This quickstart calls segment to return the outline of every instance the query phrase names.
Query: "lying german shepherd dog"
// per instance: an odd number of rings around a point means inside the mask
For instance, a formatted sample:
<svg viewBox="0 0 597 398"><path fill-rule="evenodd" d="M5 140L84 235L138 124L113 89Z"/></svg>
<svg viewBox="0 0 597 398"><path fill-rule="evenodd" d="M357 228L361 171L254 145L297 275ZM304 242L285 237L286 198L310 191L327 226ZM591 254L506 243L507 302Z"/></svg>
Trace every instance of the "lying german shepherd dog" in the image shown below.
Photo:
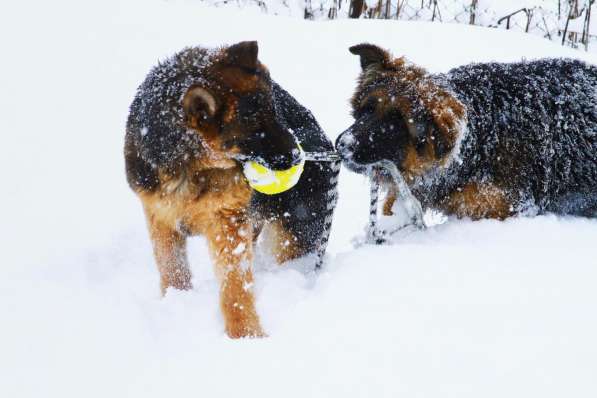
<svg viewBox="0 0 597 398"><path fill-rule="evenodd" d="M128 183L142 201L161 281L162 294L168 287L191 289L191 278L186 253L187 236L201 234L206 237L220 284L220 298L227 334L232 338L264 335L254 304L252 267L253 245L265 224L269 224L275 257L281 262L315 252L322 254L328 239L335 194L337 171L328 163L306 162L301 179L297 180L303 167L303 151L331 151L333 147L310 112L272 80L265 66L258 61L257 42L243 42L232 46L215 50L187 48L153 68L139 88L130 109L125 138L125 158ZM276 180L279 170L286 185L283 189L271 189L273 182L265 182L265 194L252 190L247 179L247 165L252 165L252 172Z"/></svg>
<svg viewBox="0 0 597 398"><path fill-rule="evenodd" d="M360 56L362 71L351 103L355 123L338 137L336 146L346 166L356 172L363 173L371 166L381 161L393 163L424 208L433 208L458 217L503 219L516 214L539 214L548 212L593 217L597 216L597 67L576 60L552 59L508 64L492 63L468 65L456 68L445 74L432 74L402 58L392 58L388 52L372 44L361 44L349 48L352 53ZM390 215L396 191L387 177L385 183L389 192L384 207L384 214Z"/></svg>

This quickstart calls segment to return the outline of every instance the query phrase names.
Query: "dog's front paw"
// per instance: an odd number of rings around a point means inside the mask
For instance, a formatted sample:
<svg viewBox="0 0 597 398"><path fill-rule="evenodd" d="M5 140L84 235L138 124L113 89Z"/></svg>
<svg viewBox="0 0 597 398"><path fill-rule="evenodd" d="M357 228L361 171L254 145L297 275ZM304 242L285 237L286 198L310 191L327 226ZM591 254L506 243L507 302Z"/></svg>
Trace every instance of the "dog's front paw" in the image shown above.
<svg viewBox="0 0 597 398"><path fill-rule="evenodd" d="M160 282L161 293L164 297L169 287L179 290L191 290L193 287L191 281L191 277L190 272L180 272L178 273L171 273L169 274L165 273L161 275Z"/></svg>
<svg viewBox="0 0 597 398"><path fill-rule="evenodd" d="M241 338L261 338L268 337L261 327L257 318L255 314L255 319L233 319L226 322L226 332L229 337L234 339Z"/></svg>

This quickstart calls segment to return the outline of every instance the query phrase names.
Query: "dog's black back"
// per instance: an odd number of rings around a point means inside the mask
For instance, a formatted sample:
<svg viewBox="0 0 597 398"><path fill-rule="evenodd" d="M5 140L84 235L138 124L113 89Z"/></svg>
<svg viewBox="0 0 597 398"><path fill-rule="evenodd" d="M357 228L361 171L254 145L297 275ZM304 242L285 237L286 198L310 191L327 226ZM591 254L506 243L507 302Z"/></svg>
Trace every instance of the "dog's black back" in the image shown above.
<svg viewBox="0 0 597 398"><path fill-rule="evenodd" d="M508 184L509 191L518 192L520 202L532 203L541 212L588 214L597 208L597 68L577 60L559 59L549 59L537 61L510 64L492 63L468 65L451 70L445 77L450 87L458 98L467 107L468 127L461 149L462 164L458 169L459 179L496 180Z"/></svg>

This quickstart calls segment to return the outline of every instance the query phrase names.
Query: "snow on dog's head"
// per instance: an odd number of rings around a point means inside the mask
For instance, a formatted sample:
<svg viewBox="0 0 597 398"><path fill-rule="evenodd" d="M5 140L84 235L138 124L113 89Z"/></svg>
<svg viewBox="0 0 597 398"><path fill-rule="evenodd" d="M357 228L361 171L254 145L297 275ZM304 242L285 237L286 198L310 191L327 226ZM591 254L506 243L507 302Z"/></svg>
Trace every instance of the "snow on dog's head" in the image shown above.
<svg viewBox="0 0 597 398"><path fill-rule="evenodd" d="M404 57L398 58L392 57L389 52L371 44L360 44L350 48L351 53L359 56L362 70L355 93L351 100L352 112L356 122L337 139L337 148L349 167L358 172L364 171L363 165L375 163L381 160L391 160L408 176L417 176L437 167L447 167L458 154L460 143L466 127L466 109L439 76L429 74L426 70L407 61Z"/></svg>
<svg viewBox="0 0 597 398"><path fill-rule="evenodd" d="M136 157L140 154L143 160L153 165L163 173L174 176L180 175L180 168L193 159L199 159L203 168L228 169L238 167L239 163L254 162L275 171L286 171L303 162L296 138L274 102L274 83L267 68L258 60L258 43L252 40L215 49L196 47L186 48L154 67L140 87L131 107L132 111L128 121L129 138L126 152L131 164L140 164ZM156 183L155 178L147 184L146 179L136 177L139 171L132 170L128 179L135 185L145 189Z"/></svg>

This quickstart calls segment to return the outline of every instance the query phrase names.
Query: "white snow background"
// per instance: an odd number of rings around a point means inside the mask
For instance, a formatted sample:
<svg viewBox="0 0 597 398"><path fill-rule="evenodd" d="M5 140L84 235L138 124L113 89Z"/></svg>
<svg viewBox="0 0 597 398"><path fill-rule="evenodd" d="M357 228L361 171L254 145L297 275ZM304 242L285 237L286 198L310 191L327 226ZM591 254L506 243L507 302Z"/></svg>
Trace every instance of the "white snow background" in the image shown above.
<svg viewBox="0 0 597 398"><path fill-rule="evenodd" d="M451 220L430 230L414 233L393 246L352 248L351 238L361 233L367 217L368 190L365 179L342 170L339 201L325 271L313 278L299 271L300 266L282 267L260 264L256 277L257 308L269 338L232 340L225 336L217 299L218 291L203 239L192 239L190 258L194 274L194 290L187 292L171 291L162 299L140 203L126 185L122 151L125 119L136 88L154 63L188 45L214 46L252 39L260 41L260 60L269 67L272 77L313 112L332 140L351 123L348 104L359 70L358 58L348 53L348 46L365 41L375 42L436 72L473 61L513 61L548 56L571 56L597 63L597 57L564 48L535 36L468 26L380 21L310 22L229 9L207 9L195 1L109 0L101 1L8 1L0 14L0 114L2 195L0 201L0 397L435 397L597 397L597 221L553 216L478 222Z"/></svg>

